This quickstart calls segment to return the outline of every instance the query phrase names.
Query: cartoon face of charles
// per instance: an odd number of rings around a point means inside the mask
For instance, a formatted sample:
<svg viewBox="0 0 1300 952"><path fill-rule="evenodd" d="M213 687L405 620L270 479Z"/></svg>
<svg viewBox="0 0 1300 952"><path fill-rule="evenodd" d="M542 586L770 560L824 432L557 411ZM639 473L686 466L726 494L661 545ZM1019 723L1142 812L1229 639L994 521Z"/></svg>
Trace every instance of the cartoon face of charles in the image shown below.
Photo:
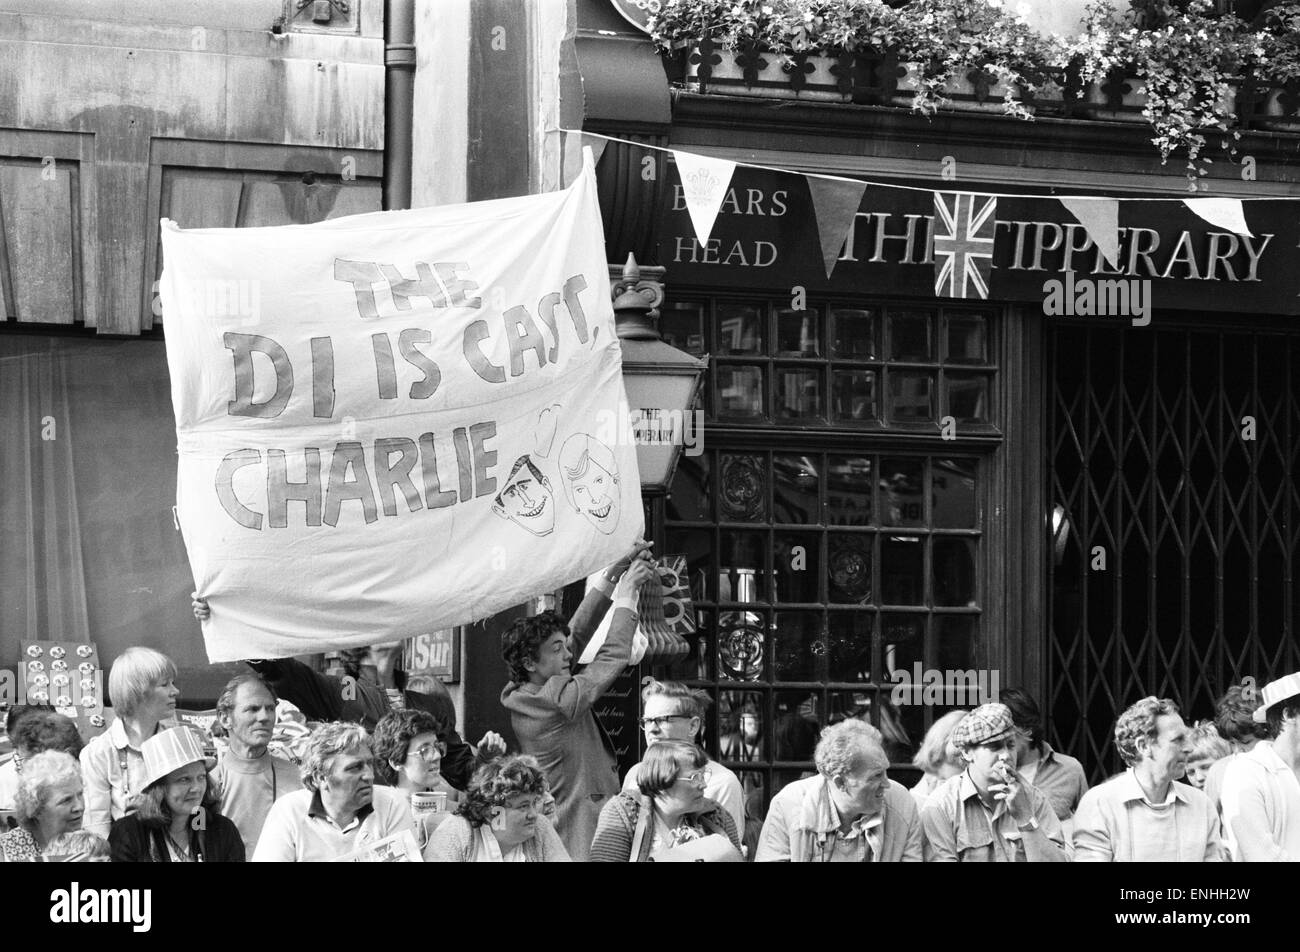
<svg viewBox="0 0 1300 952"><path fill-rule="evenodd" d="M517 459L506 483L496 497L492 508L496 514L513 522L537 536L544 536L553 532L555 519L554 500L549 481L528 456L524 455Z"/></svg>
<svg viewBox="0 0 1300 952"><path fill-rule="evenodd" d="M620 496L619 478L613 455L607 446L585 434L576 434L566 440L559 459L566 497L570 505L602 533L611 534L618 525Z"/></svg>

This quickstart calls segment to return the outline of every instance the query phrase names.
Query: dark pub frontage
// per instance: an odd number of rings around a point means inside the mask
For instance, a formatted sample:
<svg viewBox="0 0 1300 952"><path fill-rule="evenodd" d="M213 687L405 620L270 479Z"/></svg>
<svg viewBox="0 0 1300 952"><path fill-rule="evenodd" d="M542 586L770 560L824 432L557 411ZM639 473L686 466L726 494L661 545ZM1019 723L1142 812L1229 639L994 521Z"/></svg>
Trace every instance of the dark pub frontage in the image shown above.
<svg viewBox="0 0 1300 952"><path fill-rule="evenodd" d="M686 554L699 626L687 657L642 669L706 688L716 700L706 741L763 801L809 770L819 728L851 716L866 717L882 731L896 778L910 785L919 774L910 764L925 730L949 709L972 707L1006 687L1024 688L1042 707L1050 744L1081 759L1092 784L1122 768L1111 738L1116 714L1146 694L1174 698L1189 721L1213 716L1215 702L1230 685L1263 683L1300 666L1300 488L1300 270L1294 265L1300 236L1294 202L1254 200L1300 195L1289 136L1250 133L1238 147L1259 171L1255 180L1220 165L1202 195L1242 199L1247 230L1212 223L1181 200L1192 197L1175 163L1163 168L1140 130L1120 123L1044 118L1025 123L968 111L925 118L894 108L773 98L763 84L705 87L680 74L606 4L580 5L577 57L585 88L585 130L602 149L599 168L610 262L635 259L664 286L659 327L666 342L707 361L702 452L683 455L668 493L648 503L659 551ZM707 241L699 242L672 149L736 163ZM986 218L987 287L936 286L935 234L951 236ZM1119 198L1115 247L1101 248L1058 196ZM922 702L925 671L949 686ZM835 208L827 193L848 194L852 209Z"/></svg>

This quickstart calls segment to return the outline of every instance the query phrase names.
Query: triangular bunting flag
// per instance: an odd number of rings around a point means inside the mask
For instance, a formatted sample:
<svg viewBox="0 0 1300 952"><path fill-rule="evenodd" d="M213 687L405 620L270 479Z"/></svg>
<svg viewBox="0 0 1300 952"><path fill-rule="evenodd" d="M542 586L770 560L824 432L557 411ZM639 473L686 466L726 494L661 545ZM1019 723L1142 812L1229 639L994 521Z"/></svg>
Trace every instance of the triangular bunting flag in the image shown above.
<svg viewBox="0 0 1300 952"><path fill-rule="evenodd" d="M964 192L948 193L935 191L934 196L935 217L934 229L935 295L953 298L988 298L994 246L997 197Z"/></svg>
<svg viewBox="0 0 1300 952"><path fill-rule="evenodd" d="M1245 221L1242 201L1236 199L1216 198L1188 199L1183 201L1189 209L1207 222L1242 236L1253 237Z"/></svg>
<svg viewBox="0 0 1300 952"><path fill-rule="evenodd" d="M1106 261L1114 268L1118 268L1119 246L1118 223L1119 201L1115 199L1099 198L1060 198L1061 203L1081 224Z"/></svg>
<svg viewBox="0 0 1300 952"><path fill-rule="evenodd" d="M831 277L836 262L843 250L845 241L866 188L866 183L847 180L831 179L809 175L807 179L819 232L820 243L827 279Z"/></svg>
<svg viewBox="0 0 1300 952"><path fill-rule="evenodd" d="M736 163L730 160L673 150L683 188L683 193L698 242L702 245L707 244L721 204L725 197Z"/></svg>
<svg viewBox="0 0 1300 952"><path fill-rule="evenodd" d="M581 173L583 165L583 146L590 148L593 153L593 165L598 164L609 140L603 137L587 135L581 132L562 130L562 185L566 186L572 183Z"/></svg>

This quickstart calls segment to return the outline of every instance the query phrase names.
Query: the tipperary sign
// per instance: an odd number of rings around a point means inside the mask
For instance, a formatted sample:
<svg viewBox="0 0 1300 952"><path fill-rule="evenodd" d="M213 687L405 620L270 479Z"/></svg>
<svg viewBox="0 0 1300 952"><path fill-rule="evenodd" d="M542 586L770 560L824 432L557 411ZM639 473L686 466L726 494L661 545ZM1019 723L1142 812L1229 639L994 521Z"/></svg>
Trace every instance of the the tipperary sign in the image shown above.
<svg viewBox="0 0 1300 952"><path fill-rule="evenodd" d="M895 294L1042 303L1048 281L1061 287L1070 277L1100 281L1148 281L1156 309L1205 309L1300 314L1300 202L1285 200L1114 199L992 195L958 189L899 188L744 166L712 170L717 212L702 230L699 200L710 180L697 161L670 164L659 219L659 260L673 285L777 289L799 285L814 293Z"/></svg>

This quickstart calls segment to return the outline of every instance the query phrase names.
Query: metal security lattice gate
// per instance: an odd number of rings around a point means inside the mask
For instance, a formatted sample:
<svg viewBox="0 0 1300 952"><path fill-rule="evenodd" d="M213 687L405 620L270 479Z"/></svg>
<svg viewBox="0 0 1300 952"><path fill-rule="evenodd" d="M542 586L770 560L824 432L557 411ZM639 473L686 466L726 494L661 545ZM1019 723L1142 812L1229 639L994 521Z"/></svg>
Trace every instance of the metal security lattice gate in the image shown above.
<svg viewBox="0 0 1300 952"><path fill-rule="evenodd" d="M1248 675L1261 684L1300 665L1300 329L1214 329L1162 324L1159 314L1150 328L1054 323L1047 328L1049 495L1051 523L1047 696L1055 745L1081 759L1094 782L1120 767L1111 742L1114 719L1126 706L1148 694L1176 699L1186 718L1212 716L1214 699Z"/></svg>

